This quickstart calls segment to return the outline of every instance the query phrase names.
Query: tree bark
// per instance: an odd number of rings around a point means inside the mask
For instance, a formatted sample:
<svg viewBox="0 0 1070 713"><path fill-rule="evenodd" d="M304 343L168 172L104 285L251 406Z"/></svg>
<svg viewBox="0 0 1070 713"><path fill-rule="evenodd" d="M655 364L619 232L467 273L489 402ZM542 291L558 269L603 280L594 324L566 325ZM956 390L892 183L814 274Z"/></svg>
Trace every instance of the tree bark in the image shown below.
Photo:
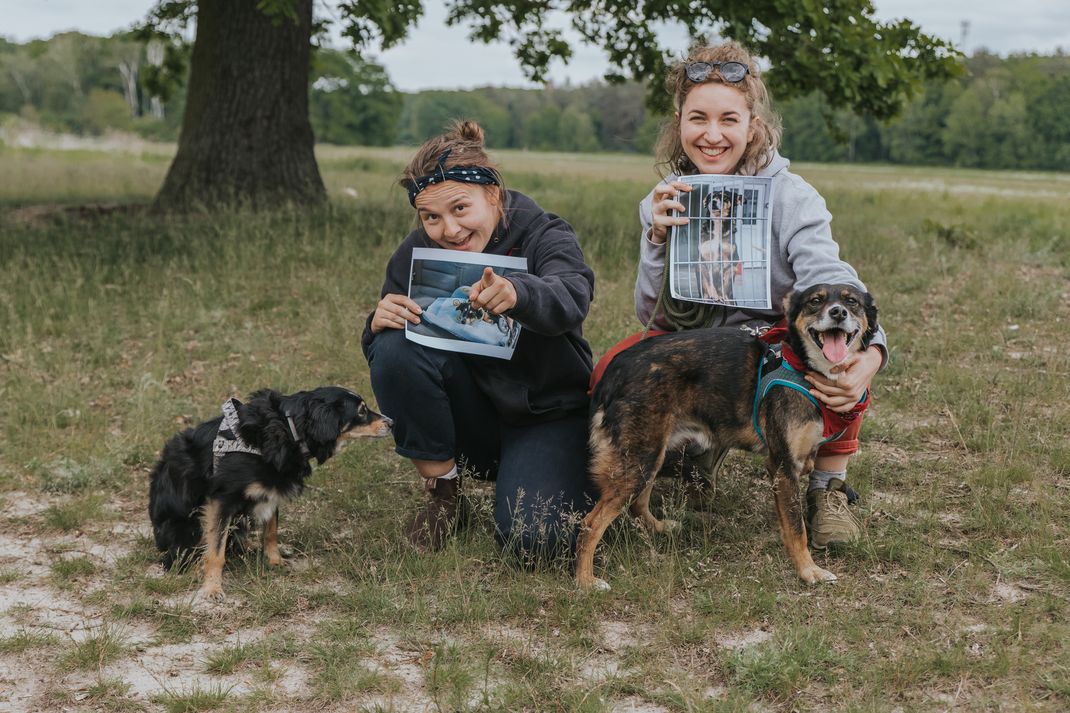
<svg viewBox="0 0 1070 713"><path fill-rule="evenodd" d="M256 8L257 0L198 0L196 37L191 60L187 99L177 152L154 204L162 210L190 210L238 203L260 209L283 202L307 204L324 202L326 194L313 151L314 139L309 119L308 102L312 0L294 0L295 17L269 17Z"/></svg>

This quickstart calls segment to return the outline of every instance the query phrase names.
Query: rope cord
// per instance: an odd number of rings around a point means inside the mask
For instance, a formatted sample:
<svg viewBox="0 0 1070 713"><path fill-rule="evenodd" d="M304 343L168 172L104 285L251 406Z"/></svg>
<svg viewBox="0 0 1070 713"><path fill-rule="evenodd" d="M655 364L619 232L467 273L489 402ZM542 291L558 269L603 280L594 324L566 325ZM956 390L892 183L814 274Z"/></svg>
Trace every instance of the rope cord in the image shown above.
<svg viewBox="0 0 1070 713"><path fill-rule="evenodd" d="M667 258L672 254L672 231L668 232L666 243L666 259L663 266L662 284L652 314L645 327L645 333L650 330L659 311L664 314L664 318L671 331L679 331L712 326L719 312L722 325L727 315L727 310L716 305L678 300L671 296L670 281L670 271Z"/></svg>

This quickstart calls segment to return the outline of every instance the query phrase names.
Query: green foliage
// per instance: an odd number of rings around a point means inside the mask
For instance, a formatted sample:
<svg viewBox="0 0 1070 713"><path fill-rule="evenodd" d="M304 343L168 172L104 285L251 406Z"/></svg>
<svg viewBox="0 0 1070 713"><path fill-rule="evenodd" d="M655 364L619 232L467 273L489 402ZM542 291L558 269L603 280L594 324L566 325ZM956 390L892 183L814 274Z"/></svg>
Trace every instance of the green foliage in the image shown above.
<svg viewBox="0 0 1070 713"><path fill-rule="evenodd" d="M638 12L633 4L580 0L569 3L567 12L571 25L587 43L604 49L611 65L606 79L632 78L649 82L651 104L667 110L669 101L658 85L672 59L670 49L663 47L655 31L660 22L682 23L691 38L702 38L710 27L717 27L724 37L738 40L769 59L773 69L768 77L775 95L785 98L818 90L834 108L849 108L881 118L893 116L927 79L950 77L957 72L958 53L948 43L925 34L907 20L879 24L872 16L873 8L868 0L844 0L834 3L791 3L774 0L756 0L743 4L727 2L695 3L684 0L642 4ZM553 26L551 13L560 11L553 4L495 0L459 0L450 7L449 23L469 22L474 26L470 37L486 42L507 39L528 76L538 82L552 60L567 61L573 49Z"/></svg>
<svg viewBox="0 0 1070 713"><path fill-rule="evenodd" d="M812 161L885 161L923 165L956 165L965 167L1070 170L1070 125L1060 118L1070 113L1070 56L1059 54L1051 56L1019 55L1004 59L982 52L966 61L970 76L948 81L929 81L921 94L905 106L903 115L884 124L843 111L834 112L817 93L778 104L784 120L784 153L794 159Z"/></svg>
<svg viewBox="0 0 1070 713"><path fill-rule="evenodd" d="M390 145L394 138L391 128L397 125L402 109L402 96L394 90L384 68L355 55L322 48L314 55L309 100L311 121L318 141L337 144L378 145Z"/></svg>
<svg viewBox="0 0 1070 713"><path fill-rule="evenodd" d="M926 165L959 165L967 167L1068 170L1070 162L1070 55L1019 55L1003 58L982 52L966 60L966 77L927 79L897 118L885 121L844 108L817 90L790 98L774 85L777 108L784 120L783 153L796 161L887 162ZM324 143L369 145L418 144L456 118L473 118L484 126L490 147L564 151L651 151L663 116L643 104L648 88L638 81L524 89L498 87L405 94L395 91L383 66L353 53L321 47L314 52L309 94L310 116L317 139ZM190 0L163 1L138 31L100 38L70 32L24 44L0 44L0 110L58 130L95 134L111 129L133 131L153 140L175 140L185 105L185 78L191 48L182 33L197 6ZM134 90L124 81L123 71L135 76Z"/></svg>
<svg viewBox="0 0 1070 713"><path fill-rule="evenodd" d="M86 132L92 134L100 134L108 129L129 130L133 125L129 108L122 95L118 92L94 88L88 93L83 110L83 127Z"/></svg>

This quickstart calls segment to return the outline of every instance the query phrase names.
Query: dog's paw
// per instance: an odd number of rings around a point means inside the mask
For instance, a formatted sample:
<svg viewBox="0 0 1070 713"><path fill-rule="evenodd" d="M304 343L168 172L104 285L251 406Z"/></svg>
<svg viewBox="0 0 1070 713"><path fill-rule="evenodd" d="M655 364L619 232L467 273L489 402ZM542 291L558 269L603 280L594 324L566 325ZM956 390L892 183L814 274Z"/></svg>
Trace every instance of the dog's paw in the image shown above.
<svg viewBox="0 0 1070 713"><path fill-rule="evenodd" d="M221 587L217 586L204 586L196 593L195 600L199 602L214 603L224 602L225 595Z"/></svg>
<svg viewBox="0 0 1070 713"><path fill-rule="evenodd" d="M835 574L816 565L800 571L799 574L800 578L808 584L827 583L835 582L838 578Z"/></svg>
<svg viewBox="0 0 1070 713"><path fill-rule="evenodd" d="M592 592L606 592L611 590L610 585L604 580L593 576L589 582L576 582L581 590Z"/></svg>
<svg viewBox="0 0 1070 713"><path fill-rule="evenodd" d="M661 519L655 529L658 534L664 534L678 530L681 526L680 521L669 519Z"/></svg>

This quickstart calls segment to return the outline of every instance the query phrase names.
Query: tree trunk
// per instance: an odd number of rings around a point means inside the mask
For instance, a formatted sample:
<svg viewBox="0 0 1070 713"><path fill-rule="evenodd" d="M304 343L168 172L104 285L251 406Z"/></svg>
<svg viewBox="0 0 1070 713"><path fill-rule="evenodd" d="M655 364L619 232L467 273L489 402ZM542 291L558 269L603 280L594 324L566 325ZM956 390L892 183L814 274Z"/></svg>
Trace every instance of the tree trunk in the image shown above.
<svg viewBox="0 0 1070 713"><path fill-rule="evenodd" d="M265 208L286 201L306 204L324 202L326 194L313 151L314 141L308 110L312 0L294 0L295 17L269 17L257 9L257 0L198 0L196 39L192 54L186 107L177 152L154 204L163 210L182 210L236 203Z"/></svg>

